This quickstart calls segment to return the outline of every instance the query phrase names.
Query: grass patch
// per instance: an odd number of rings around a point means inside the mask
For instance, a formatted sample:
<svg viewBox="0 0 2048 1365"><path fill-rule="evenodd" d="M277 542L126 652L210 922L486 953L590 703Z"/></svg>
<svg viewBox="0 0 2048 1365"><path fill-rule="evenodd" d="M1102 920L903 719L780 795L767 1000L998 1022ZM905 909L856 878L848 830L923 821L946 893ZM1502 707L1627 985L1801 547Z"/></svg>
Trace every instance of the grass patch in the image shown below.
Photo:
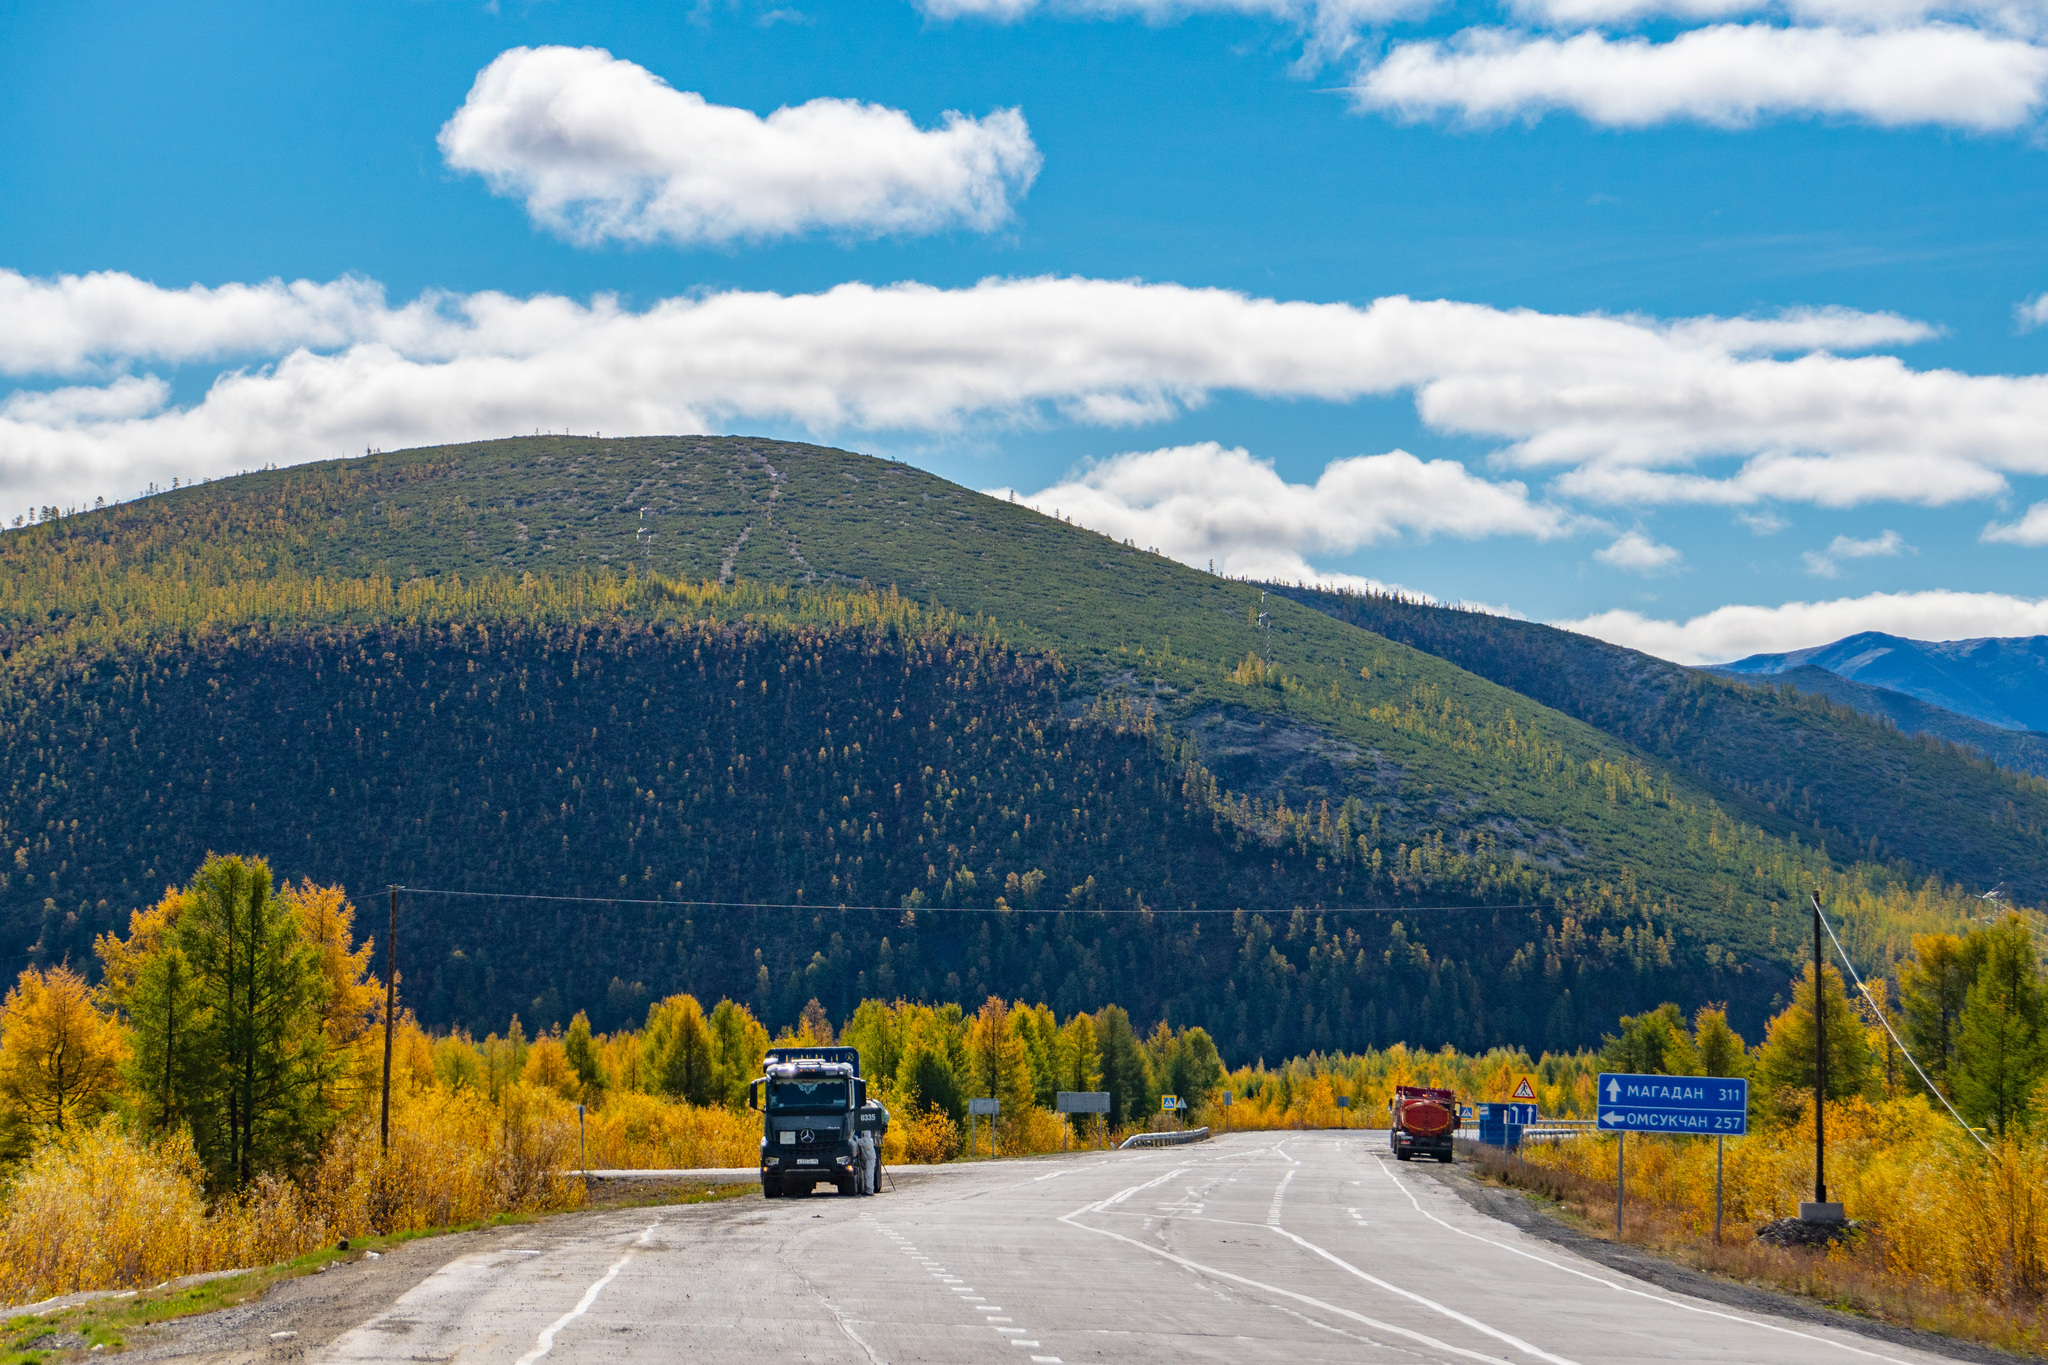
<svg viewBox="0 0 2048 1365"><path fill-rule="evenodd" d="M713 1203L760 1193L759 1182L714 1185L690 1182L636 1181L616 1181L599 1183L592 1188L583 1207L587 1209L616 1209ZM617 1185L617 1190L607 1189L606 1185Z"/></svg>

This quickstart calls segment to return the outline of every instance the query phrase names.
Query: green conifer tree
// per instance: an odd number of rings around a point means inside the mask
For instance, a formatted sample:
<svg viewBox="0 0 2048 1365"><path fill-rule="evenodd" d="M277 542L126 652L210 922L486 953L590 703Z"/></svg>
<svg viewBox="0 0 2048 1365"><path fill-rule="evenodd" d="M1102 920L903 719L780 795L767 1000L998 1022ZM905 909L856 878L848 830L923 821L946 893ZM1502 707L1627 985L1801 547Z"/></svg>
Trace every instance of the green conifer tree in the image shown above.
<svg viewBox="0 0 2048 1365"><path fill-rule="evenodd" d="M2001 1135L2027 1123L2033 1114L2035 1087L2048 1067L2048 994L2043 991L2032 930L2016 913L1984 932L1984 959L1968 992L1960 1019L1953 1077L1956 1105L1969 1118Z"/></svg>
<svg viewBox="0 0 2048 1365"><path fill-rule="evenodd" d="M578 1081L584 1103L594 1105L600 1102L611 1081L604 1068L592 1032L587 1013L578 1010L563 1038L564 1054Z"/></svg>
<svg viewBox="0 0 2048 1365"><path fill-rule="evenodd" d="M654 1087L663 1094L684 1099L695 1106L724 1102L715 1067L713 1037L697 999L684 993L658 1003L649 1013L646 1044Z"/></svg>
<svg viewBox="0 0 2048 1365"><path fill-rule="evenodd" d="M1750 1071L1750 1058L1743 1038L1729 1026L1725 1005L1702 1006L1695 1014L1693 1035L1698 1062L1698 1074L1717 1077L1746 1077Z"/></svg>
<svg viewBox="0 0 2048 1365"><path fill-rule="evenodd" d="M206 860L188 887L170 940L191 968L193 1015L174 1050L172 1091L190 1120L195 1147L215 1186L246 1185L257 1176L304 1162L337 1116L322 1095L338 1078L339 1059L329 1047L324 1022L326 981L317 947L304 936L290 901L272 896L272 874L264 859L214 855Z"/></svg>
<svg viewBox="0 0 2048 1365"><path fill-rule="evenodd" d="M1802 978L1795 982L1794 1001L1769 1022L1757 1062L1757 1078L1765 1094L1782 1097L1782 1107L1794 1111L1802 1098L1812 1095L1816 1060L1814 1026L1816 993L1813 968L1809 963ZM1818 999L1827 1032L1828 1099L1840 1100L1863 1094L1869 1084L1871 1064L1868 1042L1861 1018L1845 997L1842 978L1832 966L1825 967Z"/></svg>
<svg viewBox="0 0 2048 1365"><path fill-rule="evenodd" d="M1954 1096L1952 1073L1956 1063L1961 1021L1968 994L1984 961L1987 944L1983 931L1963 935L1937 934L1914 935L1912 956L1899 967L1900 1004L1905 1014L1905 1041L1931 1080L1944 1095Z"/></svg>

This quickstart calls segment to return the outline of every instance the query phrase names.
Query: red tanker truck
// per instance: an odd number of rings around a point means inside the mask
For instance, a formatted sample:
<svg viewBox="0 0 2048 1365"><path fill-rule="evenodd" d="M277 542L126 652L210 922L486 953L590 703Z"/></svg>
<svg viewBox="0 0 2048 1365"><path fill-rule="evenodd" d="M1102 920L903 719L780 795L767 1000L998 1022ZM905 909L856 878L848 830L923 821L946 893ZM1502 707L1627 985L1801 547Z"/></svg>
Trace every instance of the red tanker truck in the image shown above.
<svg viewBox="0 0 2048 1365"><path fill-rule="evenodd" d="M1390 1105L1392 1120L1390 1146L1398 1161L1406 1161L1417 1155L1434 1156L1443 1163L1453 1162L1453 1134L1456 1127L1458 1108L1454 1092L1448 1089L1406 1086L1396 1086Z"/></svg>

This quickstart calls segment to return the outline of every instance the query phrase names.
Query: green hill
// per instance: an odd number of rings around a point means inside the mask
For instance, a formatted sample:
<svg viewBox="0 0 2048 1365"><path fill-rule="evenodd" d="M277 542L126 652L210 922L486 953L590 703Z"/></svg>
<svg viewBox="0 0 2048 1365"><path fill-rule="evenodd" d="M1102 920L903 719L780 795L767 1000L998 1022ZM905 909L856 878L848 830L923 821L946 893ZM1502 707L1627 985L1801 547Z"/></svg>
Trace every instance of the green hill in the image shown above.
<svg viewBox="0 0 2048 1365"><path fill-rule="evenodd" d="M1867 962L1897 955L1911 932L1956 923L1969 899L1894 866L1832 862L1783 817L1453 663L1299 604L1226 582L894 463L790 442L692 437L604 441L533 437L250 474L0 536L1 782L0 934L37 959L84 958L90 940L214 848L270 853L282 873L343 881L360 902L391 881L476 892L618 897L614 905L499 899L409 901L408 995L430 1020L490 1026L603 993L621 1021L647 996L681 988L748 998L779 1022L810 994L1030 995L1076 1009L1110 999L1209 1026L1233 1057L1388 1042L1573 1046L1626 1009L1727 998L1752 1031L1780 991L1804 927L1798 900L1822 886ZM679 899L888 909L676 909Z"/></svg>
<svg viewBox="0 0 2048 1365"><path fill-rule="evenodd" d="M1823 696L1841 705L1890 723L1906 735L1927 735L1955 745L2014 772L2048 779L2048 732L2008 729L1954 712L1891 689L1854 681L1810 664L1770 675L1768 682Z"/></svg>
<svg viewBox="0 0 2048 1365"><path fill-rule="evenodd" d="M2029 904L2048 900L2048 780L2000 767L1979 754L1937 737L1903 733L1896 722L1866 714L1847 697L1838 702L1806 678L1752 683L1678 665L1554 627L1462 609L1431 606L1395 597L1280 588L1287 596L1355 625L1412 645L1573 715L1685 771L1767 829L1826 842L1827 847L1988 888L2002 881ZM2014 742L2032 736L2000 731Z"/></svg>

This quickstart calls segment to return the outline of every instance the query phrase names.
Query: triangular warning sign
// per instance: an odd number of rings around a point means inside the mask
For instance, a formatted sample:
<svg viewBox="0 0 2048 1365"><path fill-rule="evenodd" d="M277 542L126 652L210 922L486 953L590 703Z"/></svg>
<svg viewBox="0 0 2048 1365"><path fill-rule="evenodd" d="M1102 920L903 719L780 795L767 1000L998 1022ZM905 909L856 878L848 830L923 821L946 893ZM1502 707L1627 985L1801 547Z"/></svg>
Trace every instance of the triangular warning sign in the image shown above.
<svg viewBox="0 0 2048 1365"><path fill-rule="evenodd" d="M1512 1094L1511 1099L1518 1101L1534 1101L1536 1097L1533 1087L1533 1078L1525 1075L1520 1080Z"/></svg>

